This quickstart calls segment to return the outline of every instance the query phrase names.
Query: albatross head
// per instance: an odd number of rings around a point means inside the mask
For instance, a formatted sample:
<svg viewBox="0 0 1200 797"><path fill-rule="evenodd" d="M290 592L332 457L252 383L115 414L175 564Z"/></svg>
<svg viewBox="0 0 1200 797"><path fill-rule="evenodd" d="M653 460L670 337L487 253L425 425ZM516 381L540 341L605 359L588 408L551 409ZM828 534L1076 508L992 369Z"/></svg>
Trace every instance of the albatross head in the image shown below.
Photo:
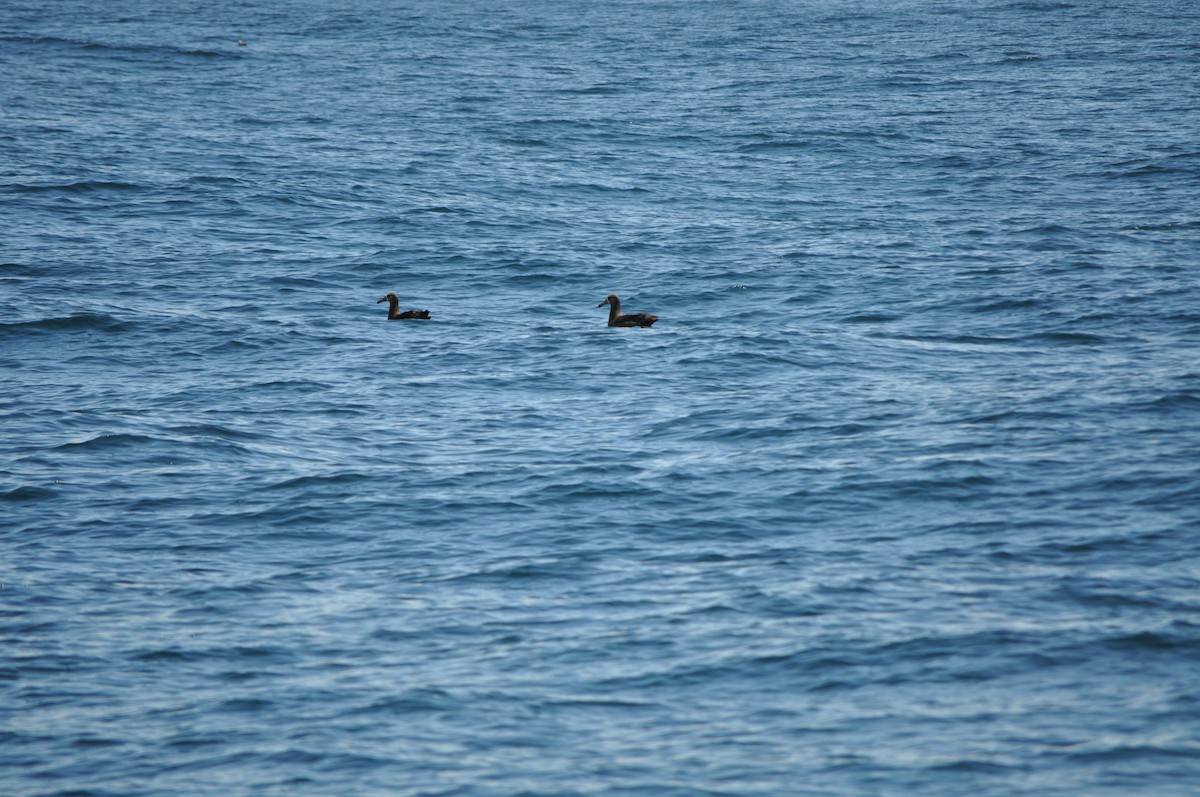
<svg viewBox="0 0 1200 797"><path fill-rule="evenodd" d="M394 293L390 292L378 300L377 299L377 304L385 301L398 303L398 296Z"/></svg>
<svg viewBox="0 0 1200 797"><path fill-rule="evenodd" d="M620 302L619 297L614 294L610 294L601 302L596 306L599 307L606 305L619 306Z"/></svg>

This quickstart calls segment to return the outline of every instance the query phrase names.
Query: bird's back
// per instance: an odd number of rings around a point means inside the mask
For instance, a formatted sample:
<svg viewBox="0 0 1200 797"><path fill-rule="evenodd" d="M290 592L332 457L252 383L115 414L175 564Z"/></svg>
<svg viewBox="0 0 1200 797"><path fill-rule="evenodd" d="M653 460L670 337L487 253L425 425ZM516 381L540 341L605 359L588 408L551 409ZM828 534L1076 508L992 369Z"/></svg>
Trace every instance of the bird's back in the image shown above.
<svg viewBox="0 0 1200 797"><path fill-rule="evenodd" d="M411 320L415 319L426 320L430 320L430 314L429 310L410 310L397 314L393 320Z"/></svg>
<svg viewBox="0 0 1200 797"><path fill-rule="evenodd" d="M610 326L635 327L649 327L658 320L656 315L644 313L642 314L631 314L618 316L614 321L610 323Z"/></svg>

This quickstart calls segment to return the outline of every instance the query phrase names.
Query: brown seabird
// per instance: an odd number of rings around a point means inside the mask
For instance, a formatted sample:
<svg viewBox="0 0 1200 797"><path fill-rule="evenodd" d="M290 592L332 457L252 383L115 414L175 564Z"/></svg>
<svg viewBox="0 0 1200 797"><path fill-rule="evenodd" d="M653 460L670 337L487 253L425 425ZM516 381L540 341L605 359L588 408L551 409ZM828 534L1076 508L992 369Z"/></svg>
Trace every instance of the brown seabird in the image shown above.
<svg viewBox="0 0 1200 797"><path fill-rule="evenodd" d="M417 309L399 312L399 300L397 294L390 292L377 301L377 304L386 301L389 303L388 320L411 320L415 319L426 320L430 319L430 312L426 309L417 310Z"/></svg>
<svg viewBox="0 0 1200 797"><path fill-rule="evenodd" d="M605 300L599 303L597 307L606 305L610 306L608 326L613 327L649 327L657 320L657 316L649 313L635 314L622 314L619 296L611 293Z"/></svg>

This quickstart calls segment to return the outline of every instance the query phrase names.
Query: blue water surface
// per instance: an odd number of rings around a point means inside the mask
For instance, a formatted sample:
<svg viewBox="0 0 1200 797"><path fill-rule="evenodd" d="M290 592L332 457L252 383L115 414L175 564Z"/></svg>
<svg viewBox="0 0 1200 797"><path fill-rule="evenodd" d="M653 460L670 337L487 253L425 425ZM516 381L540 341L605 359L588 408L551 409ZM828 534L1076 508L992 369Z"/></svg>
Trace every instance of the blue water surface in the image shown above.
<svg viewBox="0 0 1200 797"><path fill-rule="evenodd" d="M271 3L5 0L0 16L0 791L13 797L218 795L1007 796L1196 795L1200 789L1200 10L1189 0L720 0L277 0ZM606 294L660 318L650 330L606 327ZM389 322L379 296L432 311L429 322Z"/></svg>

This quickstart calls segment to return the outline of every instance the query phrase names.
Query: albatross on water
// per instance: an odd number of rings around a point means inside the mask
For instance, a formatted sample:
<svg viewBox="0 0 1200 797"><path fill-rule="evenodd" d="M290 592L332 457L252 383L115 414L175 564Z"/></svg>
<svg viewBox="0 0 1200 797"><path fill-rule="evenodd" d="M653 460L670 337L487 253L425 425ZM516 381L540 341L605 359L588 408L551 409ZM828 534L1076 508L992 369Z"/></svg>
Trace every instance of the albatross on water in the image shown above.
<svg viewBox="0 0 1200 797"><path fill-rule="evenodd" d="M411 320L415 319L426 320L430 319L430 312L426 309L417 309L399 312L399 300L397 294L393 292L390 292L377 301L377 304L386 301L389 303L388 320Z"/></svg>
<svg viewBox="0 0 1200 797"><path fill-rule="evenodd" d="M599 303L597 307L609 305L610 309L608 323L608 327L649 327L657 320L657 316L649 313L635 314L621 314L620 298L614 294L610 294L605 300Z"/></svg>

